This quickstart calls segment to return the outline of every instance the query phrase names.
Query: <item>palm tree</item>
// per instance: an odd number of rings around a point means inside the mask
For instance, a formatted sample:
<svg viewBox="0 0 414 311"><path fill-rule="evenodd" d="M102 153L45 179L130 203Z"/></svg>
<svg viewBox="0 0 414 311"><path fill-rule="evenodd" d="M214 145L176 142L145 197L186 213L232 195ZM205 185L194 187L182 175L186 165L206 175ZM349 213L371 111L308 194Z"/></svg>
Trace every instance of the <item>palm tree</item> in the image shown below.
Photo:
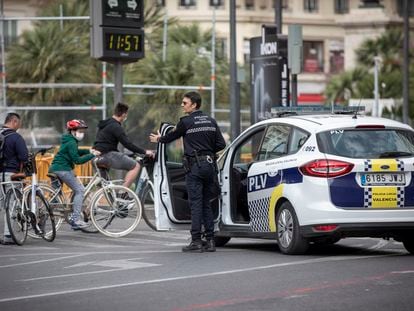
<svg viewBox="0 0 414 311"><path fill-rule="evenodd" d="M202 32L198 25L182 26L178 25L169 30L167 60L162 60L161 52L148 54L146 58L135 64L128 66L126 74L127 78L130 83L161 85L210 85L210 66L211 31ZM143 128L156 129L161 122L177 122L178 117L182 114L180 107L182 97L186 90L147 90L147 96L141 96L137 99L132 98L128 99L135 106L136 119L140 120L131 131ZM220 60L217 65L217 76L216 85L218 89L217 98L228 98L222 95L228 88L228 69L224 60ZM201 91L203 98L203 109L209 111L210 92Z"/></svg>
<svg viewBox="0 0 414 311"><path fill-rule="evenodd" d="M382 60L379 75L379 84L386 86L380 92L380 97L385 98L401 98L402 90L402 77L401 73L402 59L402 44L403 36L400 28L391 28L385 32L378 38L366 40L356 51L357 61L357 67L353 70L345 72L332 78L328 84L325 93L328 102L338 102L351 97L358 98L372 98L374 89L373 75L374 57L380 56ZM414 94L411 94L410 99L412 105L414 102ZM410 70L411 74L411 82L414 78L414 72Z"/></svg>

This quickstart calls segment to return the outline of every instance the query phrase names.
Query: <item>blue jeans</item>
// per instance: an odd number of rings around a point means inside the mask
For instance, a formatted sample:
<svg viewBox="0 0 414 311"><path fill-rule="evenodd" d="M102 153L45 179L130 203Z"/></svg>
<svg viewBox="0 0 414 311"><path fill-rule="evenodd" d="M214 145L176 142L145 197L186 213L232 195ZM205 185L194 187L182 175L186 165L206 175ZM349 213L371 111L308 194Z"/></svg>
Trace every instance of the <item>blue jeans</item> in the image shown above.
<svg viewBox="0 0 414 311"><path fill-rule="evenodd" d="M214 189L215 185L214 180L216 172L214 166L206 161L200 161L200 167L195 162L191 167L191 171L186 176L186 182L191 212L191 234L193 242L201 240L201 229L203 223L205 232L207 239L212 239L214 236L214 224L213 213L211 207L211 200L214 195Z"/></svg>
<svg viewBox="0 0 414 311"><path fill-rule="evenodd" d="M65 183L69 188L71 188L74 193L73 202L73 208L72 221L76 221L79 220L82 207L83 200L85 189L84 187L79 181L74 174L73 171L54 171L53 173L57 175L61 181Z"/></svg>

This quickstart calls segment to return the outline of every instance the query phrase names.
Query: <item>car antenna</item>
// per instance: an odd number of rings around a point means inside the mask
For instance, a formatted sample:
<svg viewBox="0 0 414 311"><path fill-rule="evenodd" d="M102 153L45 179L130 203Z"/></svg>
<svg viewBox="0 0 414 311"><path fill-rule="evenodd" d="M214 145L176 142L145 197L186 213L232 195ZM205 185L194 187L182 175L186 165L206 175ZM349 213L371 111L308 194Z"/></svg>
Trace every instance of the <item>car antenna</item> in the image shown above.
<svg viewBox="0 0 414 311"><path fill-rule="evenodd" d="M362 97L361 97L358 104L357 109L356 109L354 114L352 118L355 119L357 119L357 117L359 109L362 99Z"/></svg>

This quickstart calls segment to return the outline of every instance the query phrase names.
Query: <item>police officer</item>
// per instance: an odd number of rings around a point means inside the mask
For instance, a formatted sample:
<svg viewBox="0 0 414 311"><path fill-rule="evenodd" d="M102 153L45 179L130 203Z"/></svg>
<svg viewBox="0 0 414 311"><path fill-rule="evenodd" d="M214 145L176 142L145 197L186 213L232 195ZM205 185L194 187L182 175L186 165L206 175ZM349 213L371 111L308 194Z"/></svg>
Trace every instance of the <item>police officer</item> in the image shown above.
<svg viewBox="0 0 414 311"><path fill-rule="evenodd" d="M224 148L226 144L216 121L199 110L201 105L201 96L196 92L189 92L184 95L181 106L184 112L189 116L182 117L173 131L161 136L159 132L156 134L150 134L149 138L151 142L168 143L182 137L184 142L184 164L187 171L186 182L191 212L191 243L187 246L183 247L182 252L192 252L215 251L214 234L214 220L210 200L212 199L216 185L215 178L217 178L215 161L216 153ZM205 231L206 243L203 245L201 238L201 228L203 223Z"/></svg>

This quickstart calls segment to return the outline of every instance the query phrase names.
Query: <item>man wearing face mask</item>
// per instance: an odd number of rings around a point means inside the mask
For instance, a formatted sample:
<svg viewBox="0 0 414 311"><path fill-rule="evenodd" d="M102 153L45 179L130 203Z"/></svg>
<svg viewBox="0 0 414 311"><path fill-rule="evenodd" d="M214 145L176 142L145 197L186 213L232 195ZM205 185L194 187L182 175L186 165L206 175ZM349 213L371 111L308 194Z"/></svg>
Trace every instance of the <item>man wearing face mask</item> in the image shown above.
<svg viewBox="0 0 414 311"><path fill-rule="evenodd" d="M105 120L101 120L98 125L98 130L93 148L100 152L102 157L109 167L115 169L128 171L124 179L123 186L128 187L136 180L140 170L140 165L133 159L118 151L118 144L120 143L126 148L135 153L148 155L153 157L153 152L139 147L132 143L126 134L121 124L127 119L127 117L129 106L123 103L118 103L115 107L113 116Z"/></svg>
<svg viewBox="0 0 414 311"><path fill-rule="evenodd" d="M84 138L85 132L88 127L84 120L74 120L67 121L66 126L68 132L62 135L60 148L53 161L49 169L49 173L53 173L74 192L73 207L73 212L71 222L71 226L74 231L89 226L89 224L80 219L83 198L85 189L84 187L75 176L73 170L75 164L82 164L87 162L92 159L95 155L100 153L93 150L93 154L87 149L78 149L78 142Z"/></svg>

